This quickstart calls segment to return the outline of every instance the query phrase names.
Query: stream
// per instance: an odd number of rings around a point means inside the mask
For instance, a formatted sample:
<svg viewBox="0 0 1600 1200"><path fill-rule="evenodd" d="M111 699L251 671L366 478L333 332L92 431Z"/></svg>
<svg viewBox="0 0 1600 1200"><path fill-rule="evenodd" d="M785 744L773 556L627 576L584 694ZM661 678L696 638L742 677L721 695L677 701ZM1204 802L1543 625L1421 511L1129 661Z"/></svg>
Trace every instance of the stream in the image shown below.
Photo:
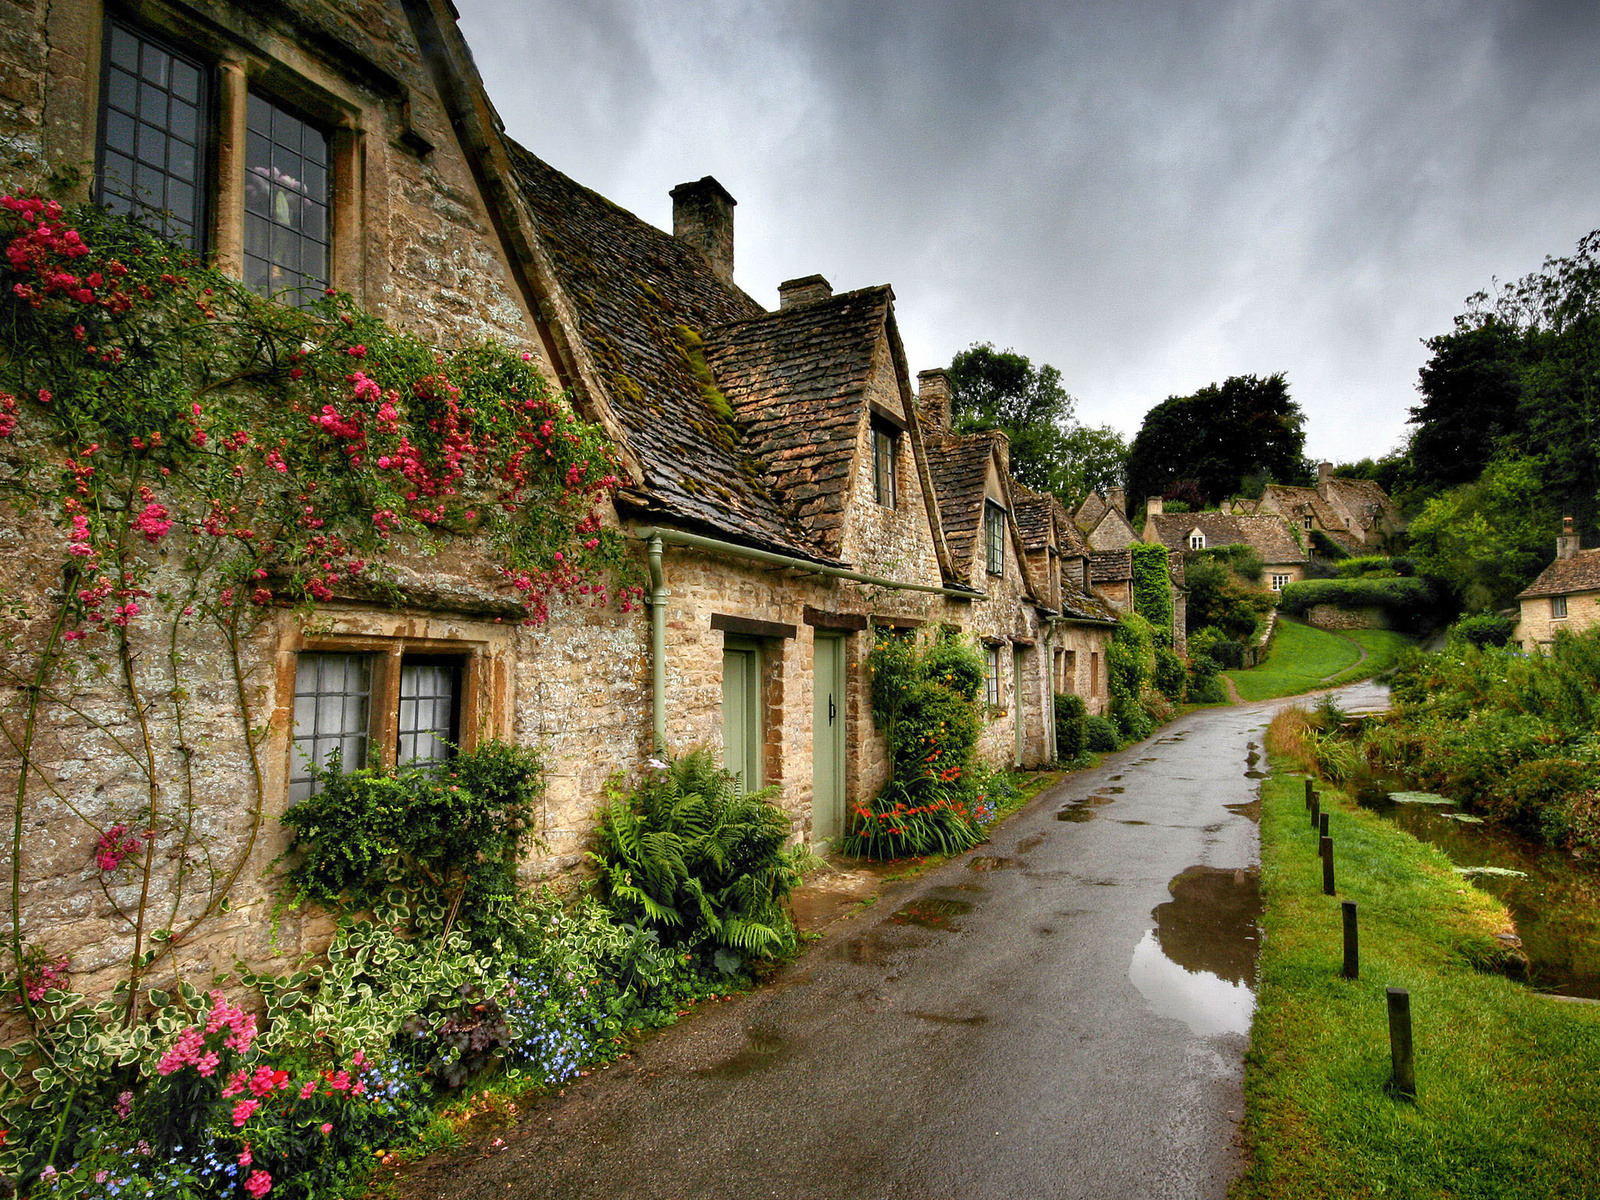
<svg viewBox="0 0 1600 1200"><path fill-rule="evenodd" d="M1539 990L1571 997L1600 999L1600 871L1578 864L1562 852L1500 828L1478 823L1446 798L1399 790L1404 785L1373 779L1358 789L1357 802L1388 817L1413 836L1442 850L1473 883L1499 898L1510 911L1529 961L1528 983Z"/></svg>

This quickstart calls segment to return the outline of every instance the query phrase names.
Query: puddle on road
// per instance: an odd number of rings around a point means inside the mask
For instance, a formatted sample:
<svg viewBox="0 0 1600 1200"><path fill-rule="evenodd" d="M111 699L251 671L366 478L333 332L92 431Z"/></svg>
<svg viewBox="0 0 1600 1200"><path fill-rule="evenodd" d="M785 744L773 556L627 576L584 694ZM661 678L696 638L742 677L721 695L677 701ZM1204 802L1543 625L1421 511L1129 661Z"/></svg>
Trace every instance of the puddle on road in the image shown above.
<svg viewBox="0 0 1600 1200"><path fill-rule="evenodd" d="M1119 823L1132 826L1142 826L1150 824L1144 820L1128 819L1122 819Z"/></svg>
<svg viewBox="0 0 1600 1200"><path fill-rule="evenodd" d="M1253 801L1242 803L1224 805L1226 809L1255 823L1259 823L1261 810L1261 802L1259 798Z"/></svg>
<svg viewBox="0 0 1600 1200"><path fill-rule="evenodd" d="M747 1030L747 1044L731 1057L716 1065L699 1070L697 1074L720 1079L739 1079L747 1077L757 1071L774 1065L788 1057L791 1051L786 1040L774 1031Z"/></svg>
<svg viewBox="0 0 1600 1200"><path fill-rule="evenodd" d="M1016 853L1025 853L1037 847L1046 840L1046 834L1039 832L1030 835L1018 842L1016 849Z"/></svg>
<svg viewBox="0 0 1600 1200"><path fill-rule="evenodd" d="M926 896L912 901L895 911L887 920L897 925L913 925L929 929L952 931L960 927L953 918L970 913L974 906L970 901Z"/></svg>
<svg viewBox="0 0 1600 1200"><path fill-rule="evenodd" d="M1020 866L1018 860L1012 858L999 856L978 856L969 860L967 866L970 871L979 872L985 872L997 870L1014 869Z"/></svg>
<svg viewBox="0 0 1600 1200"><path fill-rule="evenodd" d="M1248 779L1263 779L1267 777L1267 773L1254 769L1249 769L1244 773L1244 777Z"/></svg>
<svg viewBox="0 0 1600 1200"><path fill-rule="evenodd" d="M1155 925L1135 947L1128 974L1155 1013L1185 1022L1199 1036L1248 1033L1253 1012L1255 967L1259 938L1258 920L1262 907L1258 875L1254 870L1225 870L1195 865L1175 877L1168 886L1173 898L1151 910Z"/></svg>
<svg viewBox="0 0 1600 1200"><path fill-rule="evenodd" d="M962 1016L951 1014L936 1013L919 1011L909 1011L907 1015L917 1019L937 1024L975 1026L986 1024L990 1019L987 1015L981 1014Z"/></svg>
<svg viewBox="0 0 1600 1200"><path fill-rule="evenodd" d="M895 956L926 946L932 939L909 928L897 928L884 922L861 935L834 943L828 950L828 958L858 965L882 965Z"/></svg>
<svg viewBox="0 0 1600 1200"><path fill-rule="evenodd" d="M1095 810L1113 803L1114 797L1107 792L1123 792L1123 788L1111 788L1090 795L1081 799L1070 802L1055 813L1056 820L1080 823L1089 821L1096 815Z"/></svg>

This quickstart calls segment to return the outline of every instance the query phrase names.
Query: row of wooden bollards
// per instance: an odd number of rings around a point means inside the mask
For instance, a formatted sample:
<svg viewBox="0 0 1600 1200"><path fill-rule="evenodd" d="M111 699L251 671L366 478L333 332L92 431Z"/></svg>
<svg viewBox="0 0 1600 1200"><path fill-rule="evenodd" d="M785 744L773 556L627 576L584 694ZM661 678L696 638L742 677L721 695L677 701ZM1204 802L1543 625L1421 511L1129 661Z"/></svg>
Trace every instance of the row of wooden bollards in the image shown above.
<svg viewBox="0 0 1600 1200"><path fill-rule="evenodd" d="M1401 1096L1414 1100L1416 1092L1412 1030L1408 989L1386 987L1386 993L1392 1064L1391 1088ZM1329 824L1329 814L1321 811L1319 794L1314 790L1312 779L1305 779L1305 802L1312 828L1318 832L1318 847L1323 869L1323 891L1326 896L1336 895L1333 848ZM1341 901L1343 928L1343 979L1359 979L1359 944L1356 902Z"/></svg>

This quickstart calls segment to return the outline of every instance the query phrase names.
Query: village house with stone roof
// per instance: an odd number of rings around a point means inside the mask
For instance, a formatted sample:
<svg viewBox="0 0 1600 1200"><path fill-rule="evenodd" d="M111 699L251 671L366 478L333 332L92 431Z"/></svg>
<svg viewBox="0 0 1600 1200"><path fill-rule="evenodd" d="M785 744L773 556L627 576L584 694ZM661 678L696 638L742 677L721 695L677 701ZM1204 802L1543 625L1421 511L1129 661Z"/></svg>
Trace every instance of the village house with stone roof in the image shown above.
<svg viewBox="0 0 1600 1200"><path fill-rule="evenodd" d="M1164 545L1171 552L1188 553L1227 546L1244 545L1254 549L1263 560L1263 585L1275 593L1304 578L1309 557L1287 522L1276 514L1244 514L1216 511L1165 513L1162 499L1153 497L1147 501L1144 541Z"/></svg>
<svg viewBox="0 0 1600 1200"><path fill-rule="evenodd" d="M1556 559L1528 587L1518 594L1519 619L1511 640L1520 648L1529 650L1547 648L1561 631L1577 633L1600 625L1600 549L1583 549L1572 518L1566 517L1556 541Z"/></svg>
<svg viewBox="0 0 1600 1200"><path fill-rule="evenodd" d="M1389 552L1404 528L1397 508L1382 486L1373 481L1335 477L1331 462L1318 465L1318 482L1313 488L1274 484L1267 485L1260 500L1246 506L1236 500L1232 511L1254 514L1273 514L1283 518L1300 533L1310 548L1312 533L1321 532L1343 553L1356 556Z"/></svg>
<svg viewBox="0 0 1600 1200"><path fill-rule="evenodd" d="M278 820L302 771L296 748L307 712L391 765L406 723L405 682L422 671L448 727L430 731L467 749L490 737L541 748L548 766L536 873L577 867L611 774L636 771L655 751L711 744L747 787L772 785L798 836L820 847L841 834L848 800L872 795L888 772L884 741L872 727L866 657L877 629L954 629L982 645L990 674L981 752L1000 765L1037 765L1053 758L1052 690L1078 690L1094 712L1107 707L1104 651L1116 614L1098 587L1116 583L1058 506L1046 512L1011 482L1004 435L952 433L943 374L925 373L915 391L886 285L835 293L818 275L782 283L779 308L769 313L734 283L734 197L709 176L673 189L673 231L657 229L572 180L505 136L446 0L284 0L269 7L221 0L149 0L113 11L92 0L0 13L10 76L0 132L8 177L24 182L88 163L78 195L122 210L159 203L179 241L266 294L290 287L341 289L394 325L446 346L488 337L521 349L616 446L625 477L606 520L629 533L650 580L648 612L556 605L546 626L518 626L519 605L468 542L418 562L397 554L389 598L338 591L309 618L286 604L273 608L242 649L243 691L264 716L260 813L237 802L245 751L222 717L201 715L183 737L205 748L196 779L214 857L240 860L233 903L190 948L197 979L243 962L258 969L326 944L327 922L298 911L275 919L265 878L285 845ZM50 853L30 856L21 879L33 919L51 921L85 988L114 977L131 944L110 910L81 904L81 867L129 786L95 756L91 732L64 718L48 743L79 820L53 829ZM281 225L260 189L281 185L286 163L294 171L293 226ZM179 742L153 714L155 740Z"/></svg>
<svg viewBox="0 0 1600 1200"><path fill-rule="evenodd" d="M1121 488L1109 488L1103 496L1099 491L1091 492L1079 505L1073 515L1073 520L1091 549L1099 551L1121 550L1139 538L1127 514L1125 490Z"/></svg>

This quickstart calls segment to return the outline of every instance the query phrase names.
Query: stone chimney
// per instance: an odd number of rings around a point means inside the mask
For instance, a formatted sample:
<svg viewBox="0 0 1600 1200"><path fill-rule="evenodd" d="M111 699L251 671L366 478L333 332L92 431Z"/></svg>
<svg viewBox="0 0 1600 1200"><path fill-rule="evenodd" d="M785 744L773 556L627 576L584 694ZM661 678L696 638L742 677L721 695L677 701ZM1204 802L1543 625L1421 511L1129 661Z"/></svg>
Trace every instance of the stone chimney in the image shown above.
<svg viewBox="0 0 1600 1200"><path fill-rule="evenodd" d="M678 185L669 192L673 202L673 234L706 258L715 273L726 282L732 284L734 263L733 211L736 201L712 176L706 176L698 181Z"/></svg>
<svg viewBox="0 0 1600 1200"><path fill-rule="evenodd" d="M1561 534L1556 539L1557 550L1556 555L1557 559L1569 559L1574 558L1578 555L1580 548L1580 538L1575 532L1574 519L1570 516L1564 517Z"/></svg>
<svg viewBox="0 0 1600 1200"><path fill-rule="evenodd" d="M951 400L948 377L945 369L919 371L917 405L919 417L924 424L939 430L949 430L951 423Z"/></svg>
<svg viewBox="0 0 1600 1200"><path fill-rule="evenodd" d="M1147 516L1152 516L1163 515L1164 509L1164 498L1159 496L1147 497L1146 508Z"/></svg>
<svg viewBox="0 0 1600 1200"><path fill-rule="evenodd" d="M831 298L833 291L831 284L821 275L815 274L785 281L779 284L779 310L786 310L795 306Z"/></svg>
<svg viewBox="0 0 1600 1200"><path fill-rule="evenodd" d="M1318 473L1316 489L1323 499L1327 499L1330 485L1333 475L1333 464L1329 462L1320 462L1317 469Z"/></svg>
<svg viewBox="0 0 1600 1200"><path fill-rule="evenodd" d="M1126 495L1125 489L1118 487L1106 488L1106 498L1109 505L1123 515L1127 516Z"/></svg>

